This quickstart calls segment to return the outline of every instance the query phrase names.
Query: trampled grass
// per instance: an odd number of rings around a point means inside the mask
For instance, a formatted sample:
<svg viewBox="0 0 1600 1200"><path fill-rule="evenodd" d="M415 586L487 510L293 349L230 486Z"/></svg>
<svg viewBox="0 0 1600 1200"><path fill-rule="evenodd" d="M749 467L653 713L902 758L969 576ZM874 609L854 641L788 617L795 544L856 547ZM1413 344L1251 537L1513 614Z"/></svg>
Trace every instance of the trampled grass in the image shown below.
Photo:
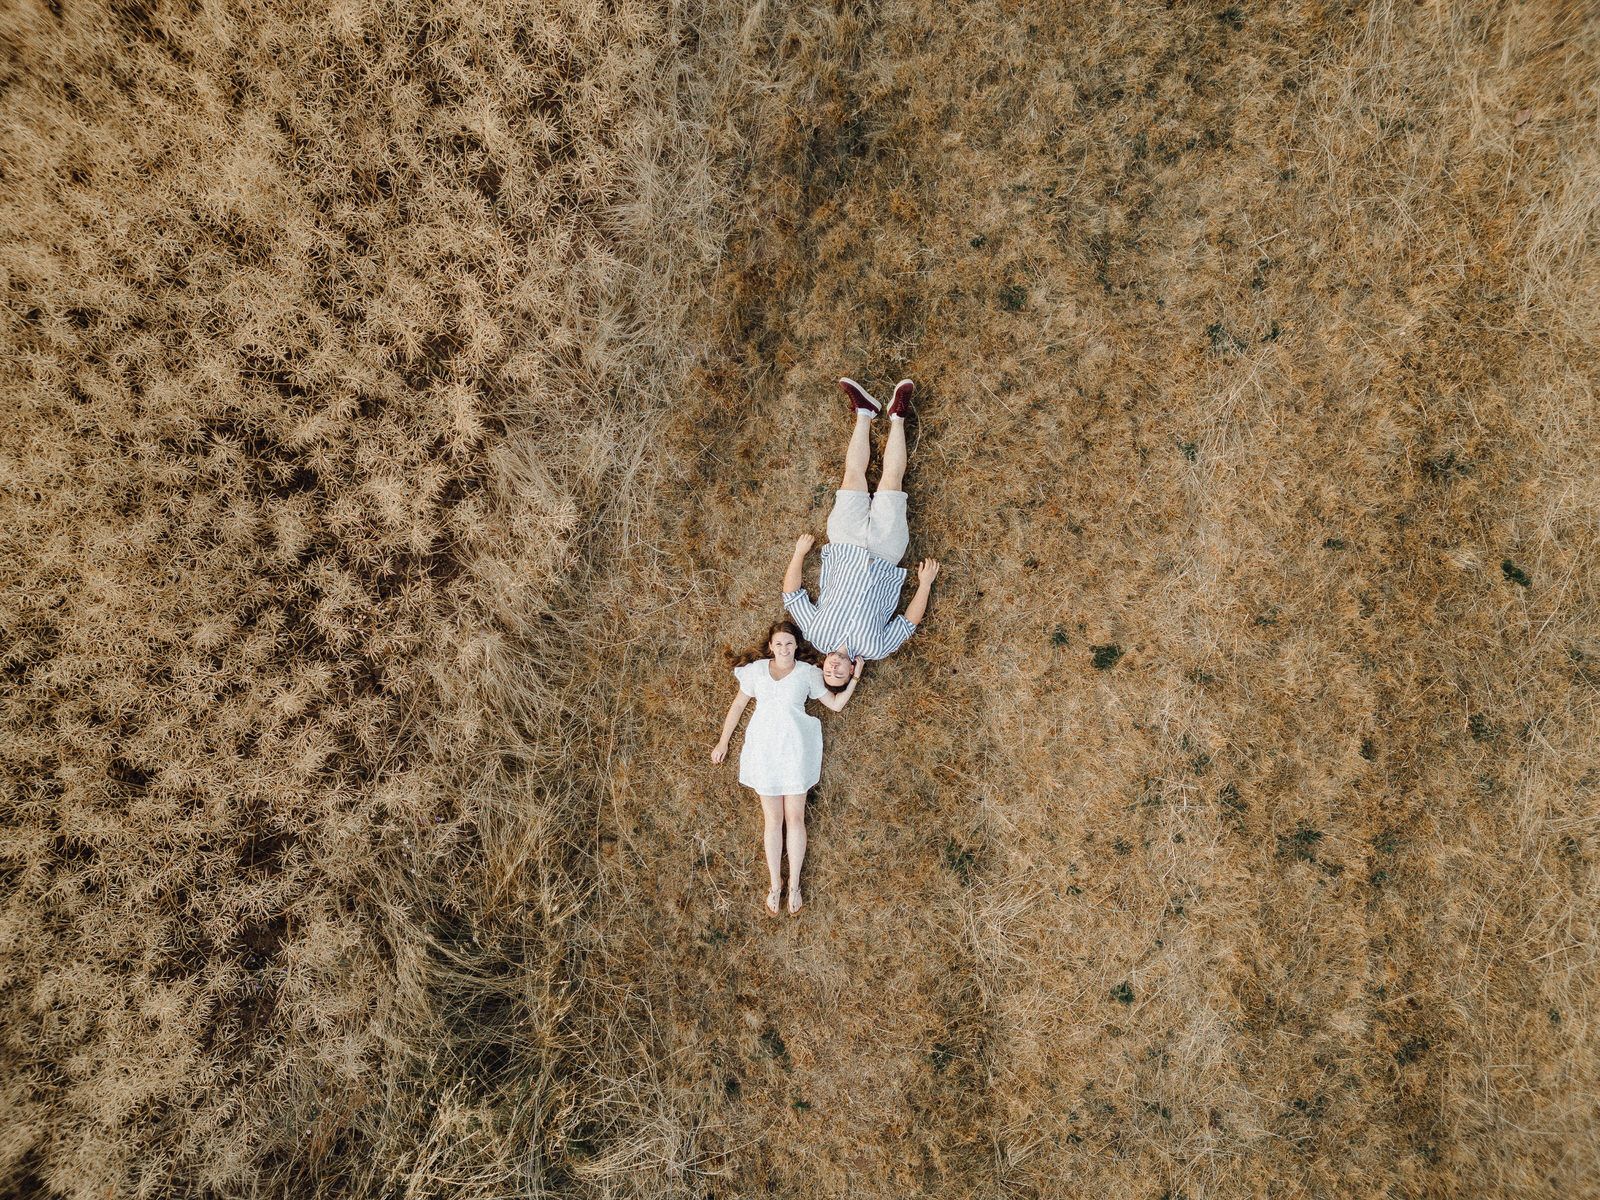
<svg viewBox="0 0 1600 1200"><path fill-rule="evenodd" d="M474 6L83 7L66 0L4 17L5 539L4 1182L22 1195L1582 1196L1596 1177L1597 496L1596 22L1578 6ZM911 551L946 563L925 628L826 726L827 765L809 806L808 911L775 926L763 917L758 806L706 758L732 685L716 652L766 626L793 536L822 529L847 427L831 379L847 372L880 389L916 377Z"/></svg>

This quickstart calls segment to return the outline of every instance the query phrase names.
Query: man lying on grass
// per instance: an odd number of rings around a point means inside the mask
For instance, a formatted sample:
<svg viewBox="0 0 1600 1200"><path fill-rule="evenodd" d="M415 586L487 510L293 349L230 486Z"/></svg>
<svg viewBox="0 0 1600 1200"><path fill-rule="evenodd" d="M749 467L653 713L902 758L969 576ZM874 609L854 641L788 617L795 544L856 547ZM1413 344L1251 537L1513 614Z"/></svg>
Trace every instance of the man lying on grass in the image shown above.
<svg viewBox="0 0 1600 1200"><path fill-rule="evenodd" d="M914 388L910 379L898 382L888 409L890 426L878 491L869 495L866 474L870 458L870 427L883 407L855 381L844 377L838 384L850 399L855 421L846 455L842 482L827 524L828 542L821 551L822 573L815 603L802 587L802 568L815 539L807 533L799 538L783 580L783 605L807 640L824 658L822 665L823 682L836 693L848 686L855 672L854 659L882 659L893 653L914 633L924 616L940 563L929 557L918 566L919 587L903 615L894 615L907 571L898 565L909 544L906 492L900 490L907 461L905 425Z"/></svg>

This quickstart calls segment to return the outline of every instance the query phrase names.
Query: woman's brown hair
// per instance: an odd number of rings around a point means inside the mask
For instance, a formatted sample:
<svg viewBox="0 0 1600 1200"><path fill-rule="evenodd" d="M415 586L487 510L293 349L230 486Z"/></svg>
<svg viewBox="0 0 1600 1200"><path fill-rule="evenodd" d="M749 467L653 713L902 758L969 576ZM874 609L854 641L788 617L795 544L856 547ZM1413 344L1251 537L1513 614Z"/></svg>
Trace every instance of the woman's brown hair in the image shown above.
<svg viewBox="0 0 1600 1200"><path fill-rule="evenodd" d="M794 623L788 619L780 619L772 624L757 646L741 652L725 649L724 654L731 666L738 667L770 657L770 643L773 637L780 633L787 633L796 639L796 660L818 666L820 660L815 651L811 649Z"/></svg>

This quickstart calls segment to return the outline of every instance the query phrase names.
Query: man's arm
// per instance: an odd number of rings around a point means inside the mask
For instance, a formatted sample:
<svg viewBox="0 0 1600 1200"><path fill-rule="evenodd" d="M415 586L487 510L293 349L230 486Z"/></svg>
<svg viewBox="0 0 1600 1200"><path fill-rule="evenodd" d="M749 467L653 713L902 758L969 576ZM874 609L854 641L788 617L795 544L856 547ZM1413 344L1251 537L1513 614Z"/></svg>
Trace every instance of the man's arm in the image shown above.
<svg viewBox="0 0 1600 1200"><path fill-rule="evenodd" d="M791 559L784 575L782 589L785 594L801 589L803 585L803 569L805 558L814 544L814 536L805 533L797 539Z"/></svg>
<svg viewBox="0 0 1600 1200"><path fill-rule="evenodd" d="M915 625L920 625L924 617L931 594L933 583L941 567L937 560L929 558L922 561L918 569L919 586L904 615L906 620Z"/></svg>

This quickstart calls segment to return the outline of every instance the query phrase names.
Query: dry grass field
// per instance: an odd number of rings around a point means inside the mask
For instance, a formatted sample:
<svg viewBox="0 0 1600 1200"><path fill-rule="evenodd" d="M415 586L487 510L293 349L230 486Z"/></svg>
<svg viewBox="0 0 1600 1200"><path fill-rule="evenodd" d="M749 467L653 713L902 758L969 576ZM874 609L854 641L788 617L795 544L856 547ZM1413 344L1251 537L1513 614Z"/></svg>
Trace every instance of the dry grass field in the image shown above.
<svg viewBox="0 0 1600 1200"><path fill-rule="evenodd" d="M3 815L0 878L0 1194L88 1197L1579 1197L1600 1195L1600 418L1600 19L1583 4L824 3L17 3L0 15L0 283L4 287ZM734 686L720 655L770 622L793 537L822 530L848 427L838 374L879 390L914 376L911 553L946 563L922 631L825 724L828 759L809 808L808 909L795 921L764 917L759 805L707 757Z"/></svg>

